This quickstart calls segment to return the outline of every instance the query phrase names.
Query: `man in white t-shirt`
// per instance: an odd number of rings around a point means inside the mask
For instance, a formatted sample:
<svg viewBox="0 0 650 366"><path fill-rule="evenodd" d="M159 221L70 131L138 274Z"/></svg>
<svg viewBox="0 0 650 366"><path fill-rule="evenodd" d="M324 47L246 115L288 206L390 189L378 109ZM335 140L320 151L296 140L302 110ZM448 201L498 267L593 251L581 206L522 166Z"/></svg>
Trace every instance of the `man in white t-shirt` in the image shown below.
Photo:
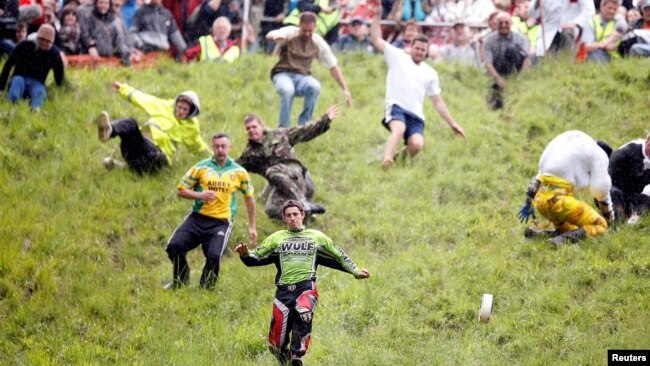
<svg viewBox="0 0 650 366"><path fill-rule="evenodd" d="M424 36L417 36L412 42L410 55L390 45L381 38L380 20L381 4L379 0L372 0L375 15L371 27L371 40L377 52L382 53L388 66L386 83L385 118L382 123L391 133L383 152L382 166L386 171L393 165L396 154L396 147L400 139L404 139L406 146L405 150L409 155L414 156L422 150L424 139L423 133L424 127L423 101L425 96L429 97L438 113L449 125L458 136L465 138L465 132L454 120L441 97L438 76L435 70L424 62L428 48L428 39Z"/></svg>

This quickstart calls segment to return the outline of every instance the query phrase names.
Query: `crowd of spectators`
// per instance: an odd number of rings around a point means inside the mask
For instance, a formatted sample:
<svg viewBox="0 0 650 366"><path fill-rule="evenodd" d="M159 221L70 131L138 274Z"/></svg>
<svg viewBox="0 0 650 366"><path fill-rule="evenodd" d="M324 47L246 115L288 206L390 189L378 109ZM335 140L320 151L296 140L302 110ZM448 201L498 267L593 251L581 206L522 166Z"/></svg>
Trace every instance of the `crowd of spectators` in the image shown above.
<svg viewBox="0 0 650 366"><path fill-rule="evenodd" d="M0 56L7 54L23 39L33 39L40 25L48 22L56 28L55 46L65 55L64 60L78 57L95 64L105 58L118 59L124 66L139 61L147 54L153 52L170 54L178 60L211 60L231 62L239 56L239 50L271 53L275 45L265 35L286 25L295 24L299 14L308 11L318 14L316 31L339 52L375 52L369 39L369 22L373 15L367 0L252 0L246 14L242 0L0 0ZM527 36L532 63L549 53L570 49L581 58L601 62L623 55L650 56L650 0L382 0L383 37L392 44L408 52L412 38L423 33L432 41L429 56L433 62L454 61L481 68L485 67L483 43L489 33L497 31L496 17L501 11L510 14L512 31ZM219 32L215 22L219 18ZM230 51L228 58L221 57ZM207 50L214 55L206 55Z"/></svg>

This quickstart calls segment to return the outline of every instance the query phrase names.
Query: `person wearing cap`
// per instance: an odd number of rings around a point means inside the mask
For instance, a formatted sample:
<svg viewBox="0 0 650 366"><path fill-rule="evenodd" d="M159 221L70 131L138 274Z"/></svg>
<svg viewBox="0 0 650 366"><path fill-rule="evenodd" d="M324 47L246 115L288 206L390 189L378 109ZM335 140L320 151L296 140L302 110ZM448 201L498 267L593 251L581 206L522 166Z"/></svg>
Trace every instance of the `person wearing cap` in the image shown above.
<svg viewBox="0 0 650 366"><path fill-rule="evenodd" d="M308 12L300 14L300 23L298 27L289 26L269 32L266 36L268 40L278 43L279 55L279 60L271 70L271 78L280 98L279 127L288 128L291 124L290 119L294 96L304 96L304 104L303 109L298 119L298 124L303 125L310 120L319 97L321 85L319 81L313 77L311 65L314 59L318 59L322 65L329 69L332 76L340 87L347 105L351 105L352 97L336 58L333 54L330 47L320 35L314 33L316 26L316 14Z"/></svg>
<svg viewBox="0 0 650 366"><path fill-rule="evenodd" d="M248 244L241 242L235 249L246 266L258 266L275 262L278 273L276 277L276 289L269 335L269 349L282 365L303 366L302 358L307 352L310 342L314 312L319 296L316 284L316 276L319 257L326 256L339 264L341 270L351 274L357 279L370 279L370 272L366 269L360 269L328 236L317 230L304 228L305 213L301 203L294 200L289 200L283 204L282 212L283 220L288 226L286 230L277 231L269 236L254 250L249 250ZM274 261L269 261L269 257L279 257Z"/></svg>
<svg viewBox="0 0 650 366"><path fill-rule="evenodd" d="M620 57L617 51L620 39L628 27L625 18L617 14L618 8L618 0L602 0L600 4L600 13L593 16L587 23L583 30L581 40L587 53L587 60L602 63L607 63L613 59Z"/></svg>
<svg viewBox="0 0 650 366"><path fill-rule="evenodd" d="M450 33L451 37L451 43L443 45L439 48L439 56L442 61L451 62L456 62L477 68L481 67L478 45L476 43L470 44L469 39L469 35L466 23L458 22L453 25Z"/></svg>
<svg viewBox="0 0 650 366"><path fill-rule="evenodd" d="M374 16L371 28L371 40L377 52L382 53L388 68L386 82L385 117L381 124L391 132L385 146L381 163L384 170L390 169L394 163L396 155L396 148L400 140L404 140L406 146L402 151L411 156L418 154L423 148L424 140L424 124L423 101L425 96L429 98L440 117L444 119L456 135L462 138L466 136L461 126L455 122L442 98L437 72L424 62L429 48L428 39L424 36L418 36L413 40L410 55L382 40L380 25L381 5L380 0L373 0Z"/></svg>
<svg viewBox="0 0 650 366"><path fill-rule="evenodd" d="M633 224L637 222L642 214L650 212L650 134L648 134L645 139L639 139L631 141L613 151L610 158L608 171L611 177L613 186L611 192L614 207L616 211L616 218L620 221L627 219L628 223Z"/></svg>
<svg viewBox="0 0 650 366"><path fill-rule="evenodd" d="M529 68L531 63L529 56L529 43L527 37L511 30L511 16L505 12L500 12L497 16L497 32L492 33L485 39L484 46L484 54L486 69L489 75L494 78L494 82L491 88L492 91L489 98L489 107L492 109L499 109L503 107L503 91L505 87L507 77Z"/></svg>
<svg viewBox="0 0 650 366"><path fill-rule="evenodd" d="M374 54L374 49L368 35L368 29L365 23L365 19L362 17L354 17L351 21L349 34L340 37L334 45L335 49L342 52L366 52L370 54Z"/></svg>
<svg viewBox="0 0 650 366"><path fill-rule="evenodd" d="M64 81L64 64L59 49L53 45L55 38L55 28L49 24L42 24L38 31L36 41L25 40L17 44L5 63L0 76L0 92L5 89L10 73L13 68L13 73L9 82L8 98L13 104L24 98L30 98L30 106L32 110L40 110L47 95L46 88L44 84L50 71L53 71L56 84L60 87Z"/></svg>
<svg viewBox="0 0 650 366"><path fill-rule="evenodd" d="M547 145L540 158L537 175L530 181L526 195L526 203L519 211L518 216L521 222L527 222L531 216L535 219L534 208L554 226L555 231L549 231L537 224L525 230L525 237L551 237L550 242L559 246L568 241L576 242L585 238L603 234L608 230L608 219L611 223L615 217L611 195L612 182L608 172L609 156L612 147L601 141L597 141L582 131L572 130L558 135ZM574 197L574 193L588 190L598 204L600 213L590 206Z"/></svg>
<svg viewBox="0 0 650 366"><path fill-rule="evenodd" d="M189 283L190 271L186 258L186 254L201 244L206 260L200 280L200 287L207 289L213 289L219 276L220 262L227 245L236 211L235 192L240 191L245 199L248 221L249 240L255 244L257 240L255 222L256 218L254 192L248 172L229 157L231 142L227 134L221 132L214 135L212 139L213 157L200 161L187 171L177 186L177 193L180 198L194 200L192 211L174 231L167 244L166 251L173 265L173 281L164 287L167 289L176 289Z"/></svg>
<svg viewBox="0 0 650 366"><path fill-rule="evenodd" d="M120 149L128 167L139 174L152 173L172 163L172 158L176 152L179 145L183 145L195 154L211 153L200 134L199 122L197 118L200 112L200 106L198 97L194 91L186 91L179 94L172 100L167 100L146 94L126 84L115 81L112 85L114 91L127 100L145 111L150 117L141 130L136 120L132 118L128 118L112 121L106 111L101 112L96 121L98 129L98 137L101 142L105 142L114 137L121 137ZM113 157L108 157L103 160L106 168L111 169L115 164Z"/></svg>
<svg viewBox="0 0 650 366"><path fill-rule="evenodd" d="M295 154L294 145L314 139L329 130L332 121L339 116L339 109L333 104L322 117L301 126L297 126L286 129L282 128L272 130L266 127L259 115L249 113L244 122L249 141L241 155L236 161L250 172L264 176L269 183L269 190L266 198L265 211L270 218L282 219L282 205L289 199L299 200L307 214L321 214L325 212L325 208L311 202L314 194L314 185L308 170Z"/></svg>

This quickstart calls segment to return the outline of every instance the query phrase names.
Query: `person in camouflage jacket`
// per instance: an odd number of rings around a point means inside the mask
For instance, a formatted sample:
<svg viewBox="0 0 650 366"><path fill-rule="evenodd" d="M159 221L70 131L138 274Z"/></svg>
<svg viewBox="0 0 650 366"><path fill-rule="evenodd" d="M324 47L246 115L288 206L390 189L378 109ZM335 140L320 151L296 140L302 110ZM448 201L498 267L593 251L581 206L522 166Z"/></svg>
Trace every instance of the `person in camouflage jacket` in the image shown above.
<svg viewBox="0 0 650 366"><path fill-rule="evenodd" d="M305 208L306 214L317 214L324 213L325 209L321 206L311 202L314 191L313 182L307 169L298 158L295 153L293 147L296 143L309 141L325 132L329 129L331 121L338 117L340 110L333 104L321 118L299 126L288 128L269 129L257 114L249 114L244 121L249 141L242 154L236 161L248 171L264 176L269 183L268 192L265 207L265 211L270 218L282 219L282 205L291 198L300 201Z"/></svg>

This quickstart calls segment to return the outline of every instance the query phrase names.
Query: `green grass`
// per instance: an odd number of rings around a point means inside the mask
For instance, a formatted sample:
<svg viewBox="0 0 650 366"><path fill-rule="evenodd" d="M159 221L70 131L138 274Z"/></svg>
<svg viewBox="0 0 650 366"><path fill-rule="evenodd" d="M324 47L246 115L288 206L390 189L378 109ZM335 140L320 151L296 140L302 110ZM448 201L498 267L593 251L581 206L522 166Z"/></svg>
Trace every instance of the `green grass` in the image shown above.
<svg viewBox="0 0 650 366"><path fill-rule="evenodd" d="M504 111L488 111L485 102L489 81L480 71L453 65L437 65L444 98L453 116L469 134L466 141L456 138L428 103L425 151L415 159L384 174L373 160L388 135L381 125L386 68L380 57L349 55L339 59L355 100L328 133L295 149L314 177L317 199L329 212L308 224L326 233L374 276L365 282L323 267L319 273L320 302L315 315L312 343L304 362L311 365L605 365L607 348L650 349L650 278L649 219L558 250L542 240L526 240L516 214L543 148L554 136L568 129L579 129L616 147L648 133L650 73L644 60L628 60L606 66L558 61L545 63L508 84ZM125 81L146 92L169 98L186 89L196 90L202 102L202 134L206 138L223 129L233 137L233 156L238 156L246 142L242 119L248 112L260 113L270 126L276 126L278 101L268 74L275 59L251 55L232 65L192 65L186 68L168 61L148 70L111 69L67 70L72 86L66 90L50 87L48 99L40 114L31 113L26 104L11 106L3 93L0 108L0 282L0 365L116 364L149 365L275 365L266 345L273 293L274 268L246 268L229 249L216 291L206 292L196 286L204 258L199 250L189 253L193 285L176 292L164 292L161 285L170 279L171 266L164 250L167 238L189 210L192 202L175 198L175 186L185 170L199 159L182 149L173 167L156 176L140 177L128 171L105 171L100 159L119 146L117 141L99 144L91 120L104 108L115 118L131 116L143 122L147 116L110 91L111 80ZM315 64L315 73L324 85L316 114L323 114L328 103L344 101L328 71ZM482 293L494 293L494 314L489 324L476 322ZM258 232L262 238L284 226L265 217L262 203L258 201ZM242 200L230 247L248 236ZM265 180L255 175L253 185L261 191ZM294 107L295 117L303 103L299 99Z"/></svg>

